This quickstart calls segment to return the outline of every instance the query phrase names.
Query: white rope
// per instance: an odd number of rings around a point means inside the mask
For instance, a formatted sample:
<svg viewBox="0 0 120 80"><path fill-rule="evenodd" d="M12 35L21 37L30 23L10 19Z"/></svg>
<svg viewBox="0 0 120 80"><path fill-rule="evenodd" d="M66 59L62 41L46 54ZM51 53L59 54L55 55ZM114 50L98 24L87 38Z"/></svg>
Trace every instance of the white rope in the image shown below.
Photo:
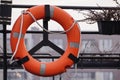
<svg viewBox="0 0 120 80"><path fill-rule="evenodd" d="M19 43L20 43L20 39L22 34L22 30L23 22L23 13L25 12L22 12L21 17L20 30L20 35L19 33L18 39L15 50L11 58L10 59L10 63L11 65L14 61L18 61L17 60L13 60L14 56L15 56L18 49Z"/></svg>
<svg viewBox="0 0 120 80"><path fill-rule="evenodd" d="M72 29L77 22L80 22L84 20L75 20L71 26L70 27L70 28L65 31L57 32L53 32L46 29L42 26L41 27L41 23L40 25L39 23L31 12L27 11L24 11L24 13L28 13L33 19L37 24L37 25L43 29L45 31L52 34L59 33L60 34L68 32Z"/></svg>
<svg viewBox="0 0 120 80"><path fill-rule="evenodd" d="M80 52L81 46L82 48L82 42L81 44L82 39L81 38L83 37L80 37L80 43L78 53L77 58L79 58ZM77 76L78 72L77 63L75 65L75 72L74 76ZM77 22L81 22L81 20L77 20ZM79 30L82 30L80 28L79 26ZM81 36L81 31L80 34Z"/></svg>
<svg viewBox="0 0 120 80"><path fill-rule="evenodd" d="M70 78L71 78L75 77L74 78L77 76L78 72L77 63L74 64L74 69L75 69L74 71L74 75L70 76L72 75L69 75L66 71L66 76ZM78 53L77 58L79 58L79 56L81 45L81 36L80 38L80 43ZM83 20L76 20L76 22L81 22ZM79 30L82 30L80 28L79 26ZM80 33L81 35L81 32ZM76 79L74 79L74 80L75 80Z"/></svg>
<svg viewBox="0 0 120 80"><path fill-rule="evenodd" d="M0 45L0 52L3 52L3 49Z"/></svg>
<svg viewBox="0 0 120 80"><path fill-rule="evenodd" d="M24 11L22 11L21 18L20 29L20 33L18 37L18 39L15 50L11 58L9 63L12 64L13 62L18 61L17 59L13 59L17 52L20 41L20 40L22 33L22 29L24 20L24 16L22 15L24 15ZM23 64L22 65L23 69L26 70Z"/></svg>

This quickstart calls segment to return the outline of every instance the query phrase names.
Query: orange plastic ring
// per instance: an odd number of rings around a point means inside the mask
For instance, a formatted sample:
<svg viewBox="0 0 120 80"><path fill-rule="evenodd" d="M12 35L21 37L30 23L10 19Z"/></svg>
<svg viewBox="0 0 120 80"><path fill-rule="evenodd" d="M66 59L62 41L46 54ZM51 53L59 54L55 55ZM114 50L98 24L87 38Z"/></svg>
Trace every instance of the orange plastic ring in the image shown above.
<svg viewBox="0 0 120 80"><path fill-rule="evenodd" d="M33 58L28 52L25 46L24 35L25 35L28 28L34 21L30 15L28 14L24 14L24 19L22 31L22 35L20 39L20 41L17 52L14 58L17 59L21 59L26 56L28 56L29 60L23 64L25 68L27 71L36 75L43 76L51 76L59 74L65 72L68 67L72 66L74 62L69 58L68 57L71 52L76 58L79 52L80 38L80 33L79 26L76 22L73 28L70 31L66 32L67 38L67 47L64 53L60 58L53 62L41 62ZM50 13L51 19L59 23L64 29L65 30L69 29L70 26L74 23L74 19L66 12L62 9L58 7L54 6L50 6ZM16 46L18 39L17 35L19 35L20 31L21 15L16 21L13 27L11 34L11 39L10 37L12 51L14 52L16 48ZM27 11L31 12L37 20L44 19L45 17L45 6L43 5L41 6L36 6L28 9Z"/></svg>

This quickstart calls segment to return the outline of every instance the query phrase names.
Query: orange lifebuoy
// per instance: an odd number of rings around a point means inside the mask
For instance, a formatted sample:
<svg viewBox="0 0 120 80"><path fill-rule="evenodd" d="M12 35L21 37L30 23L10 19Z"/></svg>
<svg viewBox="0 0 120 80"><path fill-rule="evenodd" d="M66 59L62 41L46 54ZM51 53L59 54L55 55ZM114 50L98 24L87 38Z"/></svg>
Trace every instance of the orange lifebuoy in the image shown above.
<svg viewBox="0 0 120 80"><path fill-rule="evenodd" d="M41 62L33 58L28 52L25 46L24 35L25 35L28 28L34 21L30 15L26 13L27 14L23 14L24 18L24 21L22 27L22 34L20 39L20 43L19 44L18 49L14 58L19 60L20 59L24 58L26 56L30 59L27 62L23 63L25 69L30 72L36 75L43 76L51 76L59 74L65 72L67 68L73 65L74 61L69 58L68 56L71 54L76 57L77 57L79 51L80 39L80 32L79 27L77 23L75 23L73 28L70 31L66 32L67 38L67 47L64 53L60 58L53 62ZM64 29L65 30L69 29L69 28L74 22L74 20L70 15L60 8L54 6L50 6L50 15L52 20L54 20L60 24L61 24ZM12 51L14 52L16 48L16 43L17 45L18 38L17 36L19 35L20 31L21 15L16 21L13 27L11 34L11 39L10 37ZM44 19L45 17L45 6L43 5L41 6L36 6L28 9L27 11L29 11L37 20Z"/></svg>

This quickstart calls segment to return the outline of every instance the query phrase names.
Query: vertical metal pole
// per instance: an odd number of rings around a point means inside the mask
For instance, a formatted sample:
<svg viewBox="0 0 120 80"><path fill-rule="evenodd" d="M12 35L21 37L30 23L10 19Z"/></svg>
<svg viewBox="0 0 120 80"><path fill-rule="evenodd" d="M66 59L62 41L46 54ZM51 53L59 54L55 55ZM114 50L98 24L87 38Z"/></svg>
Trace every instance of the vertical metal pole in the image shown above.
<svg viewBox="0 0 120 80"><path fill-rule="evenodd" d="M3 51L4 55L3 53L4 58L3 56L4 61L4 65L3 76L3 80L7 80L7 50L6 52L7 48L6 46L7 40L7 38L6 33L7 35L6 30L6 26L7 25L3 24Z"/></svg>
<svg viewBox="0 0 120 80"><path fill-rule="evenodd" d="M43 30L43 41L48 42L48 33L47 32ZM44 19L43 21L43 25L46 30L48 30L48 21Z"/></svg>
<svg viewBox="0 0 120 80"><path fill-rule="evenodd" d="M53 80L55 80L55 76L53 76ZM54 61L54 58L52 58L52 61Z"/></svg>
<svg viewBox="0 0 120 80"><path fill-rule="evenodd" d="M60 73L60 79L58 80L62 80L62 75Z"/></svg>
<svg viewBox="0 0 120 80"><path fill-rule="evenodd" d="M46 30L48 30L48 22L50 19L50 5L45 5L45 18L43 20L43 25ZM48 42L48 31L47 33L44 29L43 32L43 41L45 41L45 44L44 44L46 47L46 43Z"/></svg>

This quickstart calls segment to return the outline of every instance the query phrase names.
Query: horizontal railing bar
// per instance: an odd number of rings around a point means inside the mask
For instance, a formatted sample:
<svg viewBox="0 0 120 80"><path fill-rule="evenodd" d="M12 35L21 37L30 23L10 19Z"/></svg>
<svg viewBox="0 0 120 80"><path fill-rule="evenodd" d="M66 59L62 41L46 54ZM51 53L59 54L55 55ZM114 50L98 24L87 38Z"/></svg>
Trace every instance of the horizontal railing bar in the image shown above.
<svg viewBox="0 0 120 80"><path fill-rule="evenodd" d="M82 56L85 55L120 55L120 53L104 53L106 54L102 53L80 53L78 54ZM35 55L51 55L48 53L35 53ZM11 55L13 53L8 53L6 54ZM4 53L0 53L1 54L2 54ZM2 55L0 55L0 56L1 56Z"/></svg>
<svg viewBox="0 0 120 80"><path fill-rule="evenodd" d="M92 9L100 10L103 9L116 9L120 10L120 8L118 7L110 7L102 6L100 7L96 5L97 6L67 6L55 5L57 6L64 9L85 9L83 10L87 9L85 10ZM26 5L14 4L6 4L8 5L9 5L13 8L29 8L37 5ZM7 5L5 4L0 4L0 6L5 5Z"/></svg>
<svg viewBox="0 0 120 80"><path fill-rule="evenodd" d="M104 7L92 6L59 6L58 4L58 7L65 9L94 9L98 10L103 9L120 9L119 7ZM20 5L12 4L12 8L29 8L37 5ZM57 5L56 4L56 6L57 6Z"/></svg>
<svg viewBox="0 0 120 80"><path fill-rule="evenodd" d="M98 56L92 55L86 56L82 54L82 55L79 56L79 59L120 59L120 56L117 56L115 58L113 53L112 55L108 54L111 56L107 56L103 54L102 56ZM48 54L43 54L45 55L41 54L37 54L33 55L34 58L45 59L43 58L51 59L55 59L61 57L59 56L52 56ZM13 55L10 53L6 56L9 58ZM3 55L0 55L0 58L3 58ZM100 53L99 55L101 55ZM118 55L120 55L119 53ZM116 53L116 55L117 55L117 54Z"/></svg>
<svg viewBox="0 0 120 80"><path fill-rule="evenodd" d="M81 34L99 34L99 32L95 31L87 31L89 32L85 31L81 31ZM38 33L43 34L43 31L28 31L25 33L31 33L40 34ZM51 31L55 33L60 33L62 31ZM6 33L11 33L11 30L7 30ZM3 30L0 30L0 33L3 33ZM50 32L49 34L51 34Z"/></svg>

